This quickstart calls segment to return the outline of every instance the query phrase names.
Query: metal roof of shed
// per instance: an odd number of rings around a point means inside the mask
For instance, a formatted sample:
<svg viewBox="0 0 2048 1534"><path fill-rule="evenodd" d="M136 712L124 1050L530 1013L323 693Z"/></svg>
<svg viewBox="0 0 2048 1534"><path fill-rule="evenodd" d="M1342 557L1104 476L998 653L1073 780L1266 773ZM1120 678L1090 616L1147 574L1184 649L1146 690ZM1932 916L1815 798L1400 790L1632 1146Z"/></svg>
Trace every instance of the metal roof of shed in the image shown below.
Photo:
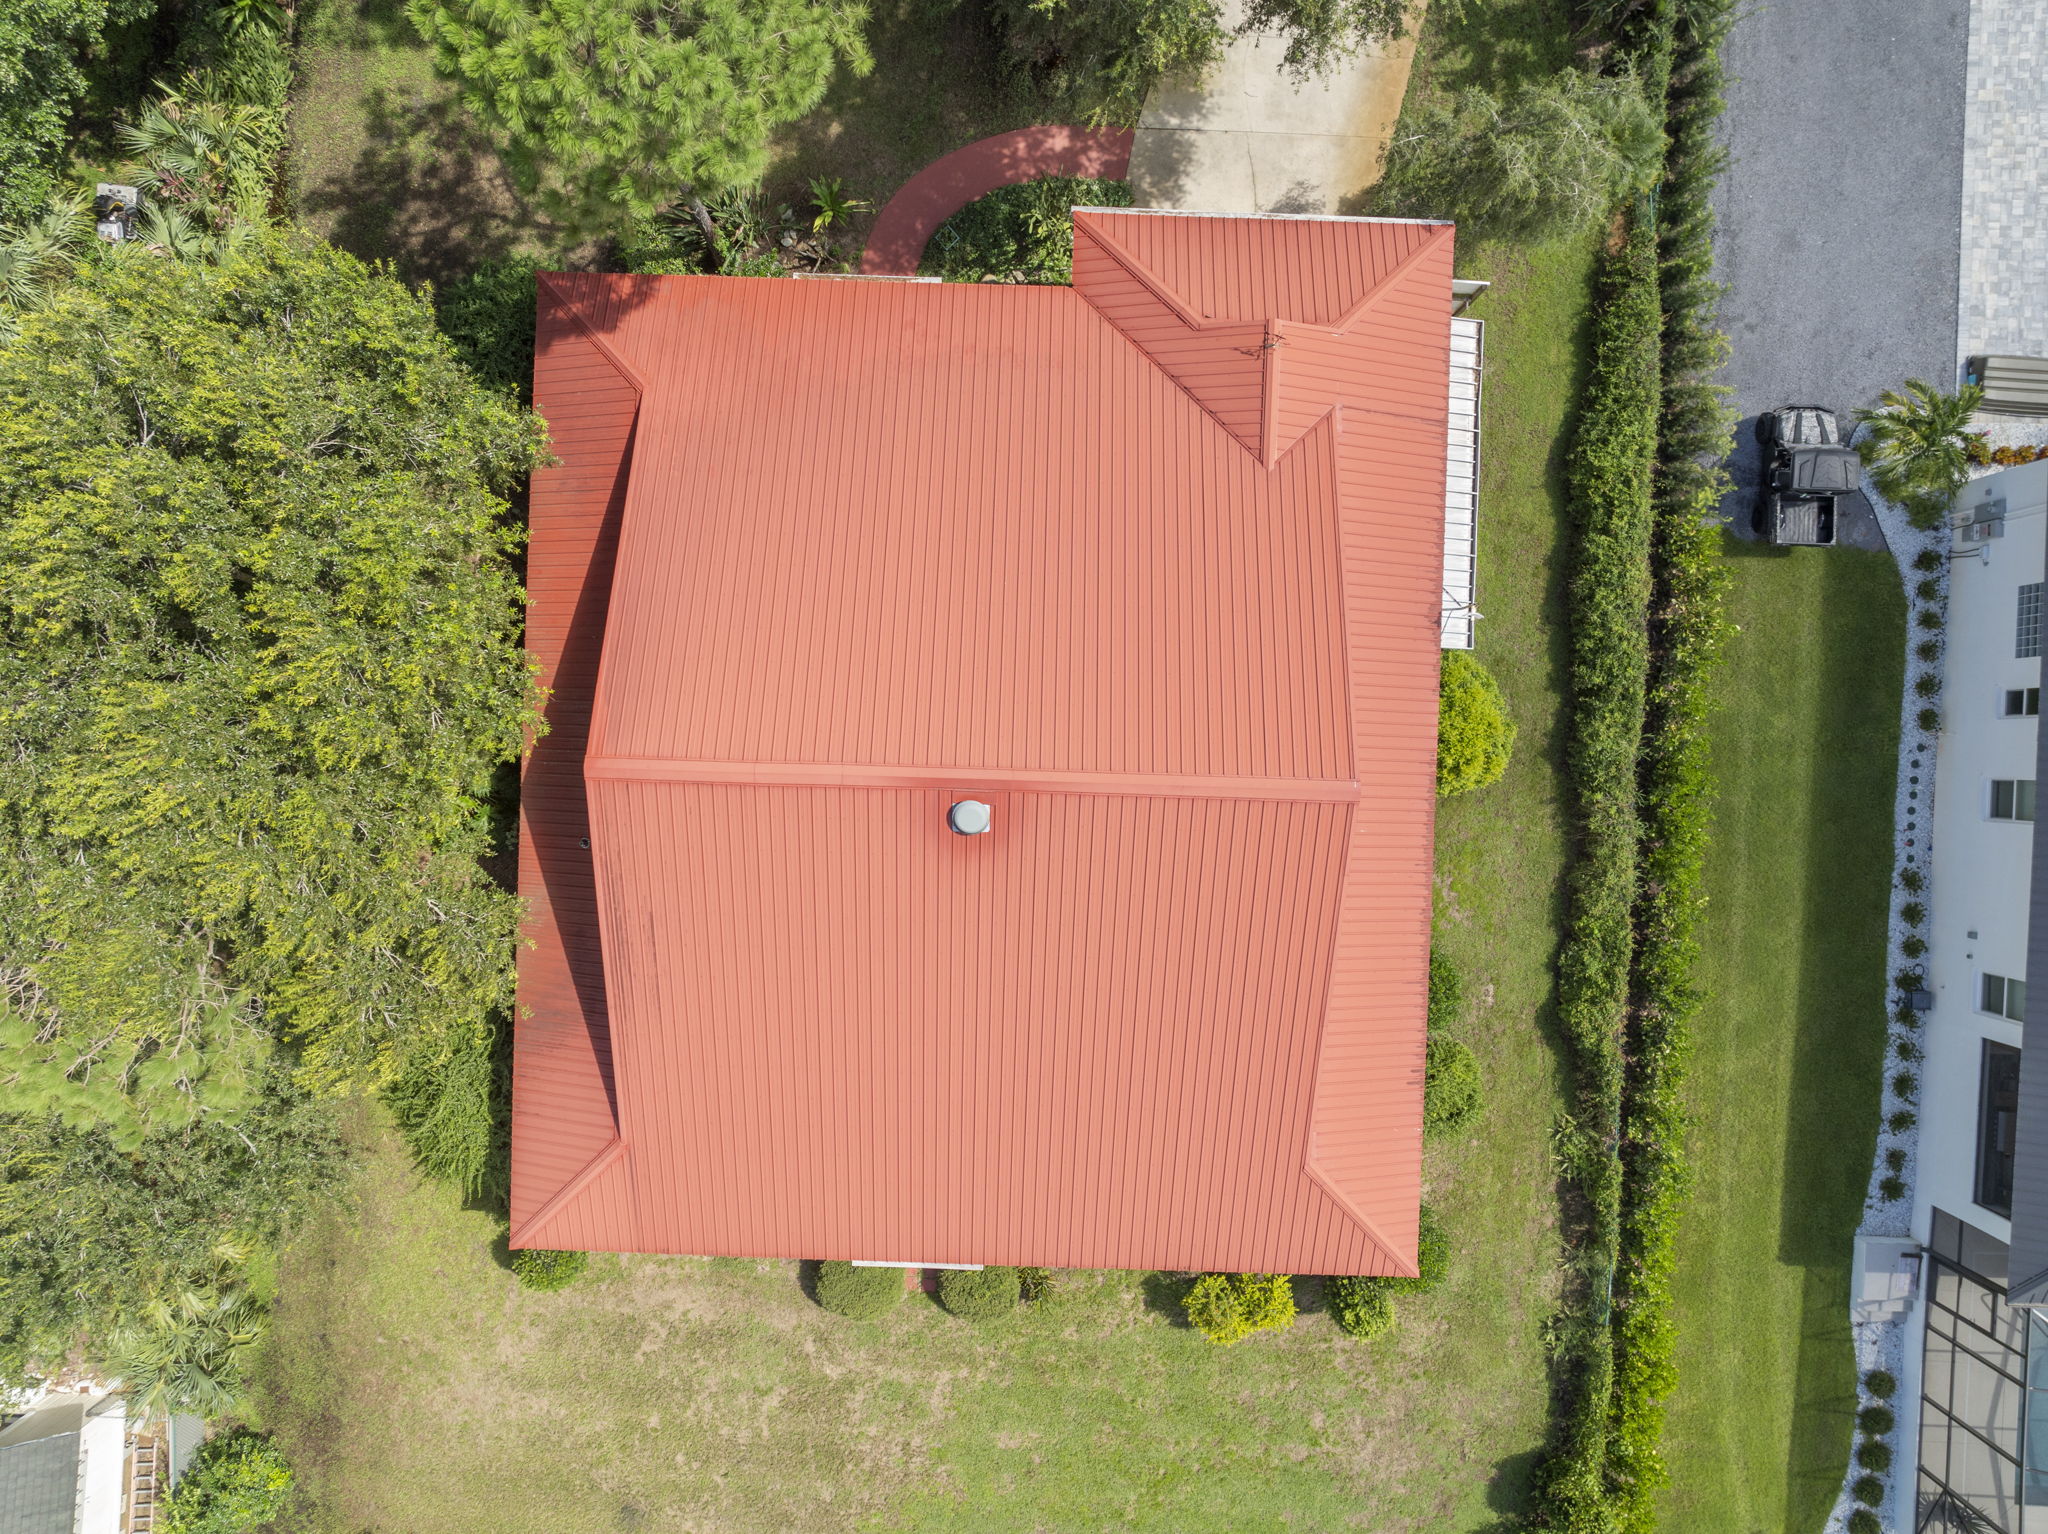
<svg viewBox="0 0 2048 1534"><path fill-rule="evenodd" d="M1414 1271L1443 563L1451 229L1438 224L1077 210L1073 288L544 275L535 392L561 462L533 485L529 640L555 693L524 784L521 884L532 903L514 1062L514 1244L743 1255L1310 1272ZM994 806L990 833L954 835L946 810L963 797Z"/></svg>

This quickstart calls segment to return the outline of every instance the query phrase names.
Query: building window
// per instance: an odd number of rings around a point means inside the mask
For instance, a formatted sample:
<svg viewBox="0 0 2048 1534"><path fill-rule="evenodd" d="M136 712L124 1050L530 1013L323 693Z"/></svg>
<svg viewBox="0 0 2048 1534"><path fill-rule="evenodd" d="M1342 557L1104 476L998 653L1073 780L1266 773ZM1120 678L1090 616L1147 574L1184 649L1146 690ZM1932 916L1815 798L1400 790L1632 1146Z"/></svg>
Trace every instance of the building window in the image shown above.
<svg viewBox="0 0 2048 1534"><path fill-rule="evenodd" d="M1980 1011L2018 1021L2025 1021L2026 982L1987 973L1981 976Z"/></svg>
<svg viewBox="0 0 2048 1534"><path fill-rule="evenodd" d="M2001 1216L2010 1218L2014 1167L2014 1151L2021 1051L1988 1039L1983 1046L1980 1100L1978 1157L1975 1200L1979 1205Z"/></svg>
<svg viewBox="0 0 2048 1534"><path fill-rule="evenodd" d="M2041 688L2036 687L2005 690L2002 714L2006 717L2033 717L2039 714Z"/></svg>
<svg viewBox="0 0 2048 1534"><path fill-rule="evenodd" d="M2030 822L2035 819L2035 798L2036 784L2034 780L1991 780L1990 819Z"/></svg>
<svg viewBox="0 0 2048 1534"><path fill-rule="evenodd" d="M2032 583L2019 587L2016 633L2016 658L2037 658L2041 656L2041 622L2043 583Z"/></svg>
<svg viewBox="0 0 2048 1534"><path fill-rule="evenodd" d="M2039 1434L2026 1434L2029 1313L2006 1304L2007 1254L2003 1242L1936 1208L1922 1272L1925 1323L1918 1472L1908 1526L1922 1534L1958 1534L1964 1530L1989 1530L1996 1534L2019 1534L2023 1500L2035 1492L2035 1477L2021 1468Z"/></svg>

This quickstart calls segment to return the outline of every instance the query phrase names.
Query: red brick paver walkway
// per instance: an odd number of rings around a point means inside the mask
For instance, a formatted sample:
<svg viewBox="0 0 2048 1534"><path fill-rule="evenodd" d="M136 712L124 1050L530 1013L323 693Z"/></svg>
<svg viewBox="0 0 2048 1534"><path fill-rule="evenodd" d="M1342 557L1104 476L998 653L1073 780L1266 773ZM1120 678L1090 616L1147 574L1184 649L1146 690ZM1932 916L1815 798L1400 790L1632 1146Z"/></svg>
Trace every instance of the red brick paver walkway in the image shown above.
<svg viewBox="0 0 2048 1534"><path fill-rule="evenodd" d="M946 217L995 188L1053 175L1121 180L1127 176L1133 136L1129 129L1095 129L1050 125L991 135L940 158L911 178L881 210L859 268L866 275L914 276L928 240Z"/></svg>

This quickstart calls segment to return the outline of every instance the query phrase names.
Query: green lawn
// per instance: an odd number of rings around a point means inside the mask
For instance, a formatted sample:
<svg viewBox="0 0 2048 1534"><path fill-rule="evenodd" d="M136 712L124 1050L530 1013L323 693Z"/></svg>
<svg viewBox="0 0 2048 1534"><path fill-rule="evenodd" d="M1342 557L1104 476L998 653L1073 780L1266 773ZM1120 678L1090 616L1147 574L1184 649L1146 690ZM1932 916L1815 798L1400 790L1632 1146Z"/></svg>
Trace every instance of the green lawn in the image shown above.
<svg viewBox="0 0 2048 1534"><path fill-rule="evenodd" d="M1168 1283L1148 1274L1091 1275L1067 1305L984 1330L954 1320L918 1295L881 1323L847 1323L812 1306L791 1263L598 1257L586 1282L554 1296L520 1291L502 1265L502 1224L413 1174L387 1128L365 1118L356 1193L283 1254L273 1328L258 1371L256 1406L303 1473L309 1532L407 1534L476 1529L962 1530L1445 1531L1496 1529L1519 1513L1548 1419L1542 1325L1554 1306L1558 1233L1549 1135L1563 1099L1549 1006L1566 835L1559 799L1560 439L1579 377L1593 248L1590 240L1519 252L1467 251L1460 274L1492 278L1481 516L1481 655L1501 679L1522 738L1504 783L1441 809L1437 941L1465 969L1473 1003L1461 1027L1487 1074L1487 1113L1461 1142L1429 1149L1424 1182L1454 1234L1453 1276L1435 1295L1402 1300L1399 1332L1371 1346L1343 1339L1302 1283L1303 1317L1293 1331L1215 1350L1179 1322ZM777 175L835 173L875 198L938 151L1004 125L1005 97L957 113L925 78L973 41L915 33L906 1L883 8L876 80L837 86L823 114L785 141ZM1562 0L1523 0L1425 37L1423 79L1556 66L1568 47ZM357 31L352 68L411 69L419 54L397 34ZM328 158L353 164L339 127Z"/></svg>
<svg viewBox="0 0 2048 1534"><path fill-rule="evenodd" d="M1553 1303L1556 1242L1548 1135L1561 1098L1546 1024L1563 835L1557 801L1558 654L1546 633L1557 605L1555 441L1579 354L1590 249L1473 268L1494 276L1483 526L1483 653L1503 678L1523 739L1506 782L1443 810L1438 926L1475 992L1465 1031L1488 1073L1488 1112L1464 1143L1431 1148L1426 1183L1455 1232L1455 1271L1438 1294L1403 1301L1399 1333L1370 1347L1344 1340L1301 1285L1309 1310L1291 1333L1216 1350L1180 1324L1160 1279L1103 1274L1065 1309L977 1331L916 1297L882 1324L850 1324L814 1308L789 1263L598 1258L589 1281L556 1296L521 1292L497 1259L498 1222L412 1174L388 1132L366 1123L358 1202L327 1217L284 1255L278 1305L257 1388L260 1413L301 1467L314 1502L310 1527L354 1534L473 1530L481 1506L501 1525L569 1534L623 1528L1006 1530L1468 1530L1488 1528L1519 1507L1548 1411L1540 1328Z"/></svg>
<svg viewBox="0 0 2048 1534"><path fill-rule="evenodd" d="M1749 550L1731 559L1736 635L1721 679L1712 750L1721 792L1710 861L1702 982L1711 995L1697 1022L1698 1049L1691 1082L1697 1186L1680 1237L1678 1393L1671 1407L1668 1453L1674 1483L1664 1496L1662 1525L1676 1534L1812 1534L1835 1498L1852 1443L1854 1374L1846 1310L1851 1244L1874 1151L1884 1048L1885 960L1897 706L1902 677L1905 602L1888 556L1838 549L1770 554Z"/></svg>

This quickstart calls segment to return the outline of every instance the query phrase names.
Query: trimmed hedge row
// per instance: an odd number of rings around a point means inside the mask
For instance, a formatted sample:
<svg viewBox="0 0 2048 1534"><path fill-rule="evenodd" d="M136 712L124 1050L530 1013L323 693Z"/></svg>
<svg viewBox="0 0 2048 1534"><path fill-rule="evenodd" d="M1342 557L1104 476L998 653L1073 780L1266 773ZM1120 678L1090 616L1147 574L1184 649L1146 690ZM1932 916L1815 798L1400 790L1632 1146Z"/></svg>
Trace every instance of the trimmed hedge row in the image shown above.
<svg viewBox="0 0 2048 1534"><path fill-rule="evenodd" d="M1670 1284L1676 1228L1686 1189L1682 1088L1698 994L1693 979L1712 793L1705 732L1710 680L1728 631L1717 516L1730 419L1711 380L1727 349L1714 324L1711 187L1723 161L1711 133L1720 105L1719 45L1729 20L1729 0L1650 0L1628 12L1618 50L1667 115L1666 163L1655 196L1629 214L1623 239L1604 265L1590 377L1571 457L1569 492L1576 546L1569 596L1573 696L1568 764L1579 809L1580 853L1569 881L1569 928L1560 960L1560 1012L1578 1066L1578 1112L1565 1137L1574 1183L1584 1202L1574 1229L1575 1281L1563 1327L1563 1395L1551 1448L1539 1476L1533 1526L1585 1534L1645 1534L1654 1527L1654 1495L1666 1477L1658 1447L1674 1375Z"/></svg>
<svg viewBox="0 0 2048 1534"><path fill-rule="evenodd" d="M1671 1289L1677 1228L1688 1189L1683 1088L1700 994L1694 980L1714 791L1706 730L1711 684L1730 631L1718 516L1732 417L1713 378L1728 350L1715 318L1719 289L1712 279L1712 187L1726 159L1713 133L1723 100L1719 49L1733 14L1727 0L1692 0L1674 19L1667 101L1668 140L1665 175L1655 203L1663 338L1650 635L1652 662L1640 788L1643 839L1624 1130L1624 1212L1615 1304L1616 1375L1607 1474L1615 1495L1616 1526L1628 1534L1651 1534L1656 1525L1654 1494L1669 1478L1659 1450L1668 1398L1677 1383Z"/></svg>
<svg viewBox="0 0 2048 1534"><path fill-rule="evenodd" d="M1558 1010L1577 1072L1575 1111L1560 1137L1568 1180L1579 1201L1567 1214L1572 1254L1565 1323L1559 1330L1560 1411L1550 1451L1537 1479L1535 1526L1574 1531L1611 1530L1607 1474L1616 1359L1610 1299L1621 1240L1624 1040L1631 983L1641 830L1637 788L1649 671L1648 621L1659 380L1659 318L1655 241L1649 222L1638 215L1603 263L1587 389L1567 468L1568 511L1574 537L1568 593L1571 698L1567 756L1578 829L1578 856L1567 880L1567 930L1559 960Z"/></svg>

